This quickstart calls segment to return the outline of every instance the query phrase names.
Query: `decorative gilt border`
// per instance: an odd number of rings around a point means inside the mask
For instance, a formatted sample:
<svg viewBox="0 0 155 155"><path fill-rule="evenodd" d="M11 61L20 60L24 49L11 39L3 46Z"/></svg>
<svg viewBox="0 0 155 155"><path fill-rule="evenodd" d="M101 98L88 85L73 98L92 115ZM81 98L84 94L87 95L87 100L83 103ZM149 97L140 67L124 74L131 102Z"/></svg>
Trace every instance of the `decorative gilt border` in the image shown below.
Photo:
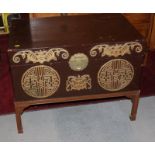
<svg viewBox="0 0 155 155"><path fill-rule="evenodd" d="M128 43L120 44L111 45L105 44L97 45L93 47L90 51L90 56L94 57L98 55L96 54L99 53L101 54L101 57L108 56L108 57L115 56L113 57L124 56L126 54L131 54L132 51L136 51L134 52L138 53L142 52L143 48L141 44L138 42L126 42Z"/></svg>
<svg viewBox="0 0 155 155"><path fill-rule="evenodd" d="M26 59L25 63L29 63L30 62L43 64L45 62L50 62L51 60L56 61L57 61L57 57L59 57L61 53L61 57L64 59L68 59L69 55L68 51L62 48L50 48L52 49L44 50L46 49L42 50L43 49L33 51L31 50L26 50L20 51L13 55L13 62L15 63L19 63L21 61L21 57L22 59Z"/></svg>

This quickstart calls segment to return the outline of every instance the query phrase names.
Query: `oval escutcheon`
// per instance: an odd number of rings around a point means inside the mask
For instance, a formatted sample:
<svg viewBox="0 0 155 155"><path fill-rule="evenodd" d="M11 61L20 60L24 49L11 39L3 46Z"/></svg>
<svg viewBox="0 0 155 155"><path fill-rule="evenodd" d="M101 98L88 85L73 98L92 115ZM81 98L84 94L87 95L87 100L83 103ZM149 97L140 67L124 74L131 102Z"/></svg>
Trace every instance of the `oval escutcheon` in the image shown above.
<svg viewBox="0 0 155 155"><path fill-rule="evenodd" d="M88 66L89 60L87 56L88 55L86 55L83 53L77 53L73 55L72 55L69 61L69 65L72 70L75 71L82 71L83 70Z"/></svg>

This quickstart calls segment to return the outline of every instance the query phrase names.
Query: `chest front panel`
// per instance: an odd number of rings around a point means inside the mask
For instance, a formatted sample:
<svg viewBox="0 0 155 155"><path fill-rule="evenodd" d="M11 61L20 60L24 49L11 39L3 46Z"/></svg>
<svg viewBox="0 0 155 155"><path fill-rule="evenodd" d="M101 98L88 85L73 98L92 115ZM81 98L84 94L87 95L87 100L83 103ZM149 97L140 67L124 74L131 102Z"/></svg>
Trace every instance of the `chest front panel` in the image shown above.
<svg viewBox="0 0 155 155"><path fill-rule="evenodd" d="M9 53L13 81L14 87L15 100L19 101L26 100L33 100L38 99L53 98L68 97L77 96L106 93L119 92L133 90L138 90L139 86L141 70L141 66L143 62L145 48L140 42L136 41L134 42L130 42L107 44L104 43L80 46L65 47L51 48L45 48L14 50Z"/></svg>

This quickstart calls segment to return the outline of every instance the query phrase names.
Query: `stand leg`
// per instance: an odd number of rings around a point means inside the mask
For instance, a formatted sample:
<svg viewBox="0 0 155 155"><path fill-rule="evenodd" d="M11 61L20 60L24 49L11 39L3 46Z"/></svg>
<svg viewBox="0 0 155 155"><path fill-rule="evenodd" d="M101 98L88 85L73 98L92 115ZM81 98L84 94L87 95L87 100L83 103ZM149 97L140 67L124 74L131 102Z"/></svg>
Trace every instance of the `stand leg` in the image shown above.
<svg viewBox="0 0 155 155"><path fill-rule="evenodd" d="M133 103L131 112L130 119L132 121L136 120L136 118L138 107L139 100L140 92L138 93L132 97L132 103Z"/></svg>
<svg viewBox="0 0 155 155"><path fill-rule="evenodd" d="M15 107L16 117L16 121L18 132L19 133L23 133L22 121L21 120L21 115L23 111L23 110L20 106L19 108L17 104Z"/></svg>

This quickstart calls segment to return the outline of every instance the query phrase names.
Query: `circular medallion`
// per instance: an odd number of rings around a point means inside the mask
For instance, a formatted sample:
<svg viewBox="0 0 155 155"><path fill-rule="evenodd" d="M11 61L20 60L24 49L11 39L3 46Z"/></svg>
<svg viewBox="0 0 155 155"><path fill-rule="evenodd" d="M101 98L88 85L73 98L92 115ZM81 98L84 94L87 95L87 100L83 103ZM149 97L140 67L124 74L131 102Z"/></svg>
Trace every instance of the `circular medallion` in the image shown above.
<svg viewBox="0 0 155 155"><path fill-rule="evenodd" d="M35 66L28 69L23 75L21 80L21 84L23 89L26 94L35 98L45 98L50 96L54 94L57 90L60 84L60 79L59 75L56 70L55 70L51 67L43 65L38 65L40 66Z"/></svg>
<svg viewBox="0 0 155 155"><path fill-rule="evenodd" d="M77 53L72 56L71 57L69 61L69 65L72 70L77 71L81 71L85 69L88 65L89 60L88 59L87 55L86 55L83 53Z"/></svg>
<svg viewBox="0 0 155 155"><path fill-rule="evenodd" d="M98 82L100 86L106 90L111 91L117 91L122 89L129 85L132 80L134 76L134 69L132 65L132 64L127 61L123 59L113 59L115 60L111 60L104 64L100 69L98 73Z"/></svg>

